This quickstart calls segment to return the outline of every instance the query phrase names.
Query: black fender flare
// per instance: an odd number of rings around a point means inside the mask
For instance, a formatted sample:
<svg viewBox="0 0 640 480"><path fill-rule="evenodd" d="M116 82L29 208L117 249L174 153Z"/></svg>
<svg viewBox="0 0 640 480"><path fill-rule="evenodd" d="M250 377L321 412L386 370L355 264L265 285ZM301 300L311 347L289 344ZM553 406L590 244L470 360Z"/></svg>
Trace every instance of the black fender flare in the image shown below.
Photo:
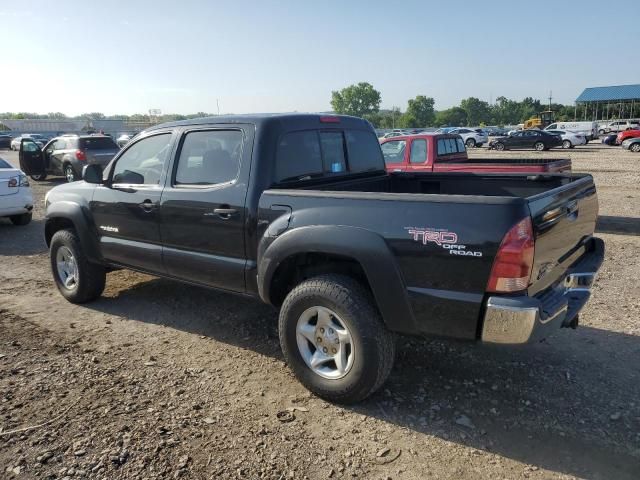
<svg viewBox="0 0 640 480"><path fill-rule="evenodd" d="M415 322L404 281L399 267L392 252L383 238L379 234L359 227L341 226L306 226L292 229L279 236L263 250L259 248L260 254L258 264L258 288L261 299L267 303L271 303L271 286L274 275L278 268L287 258L304 253L320 253L337 255L349 258L357 262L362 266L374 296L375 301L386 325L390 330L403 333L416 333Z"/></svg>
<svg viewBox="0 0 640 480"><path fill-rule="evenodd" d="M56 225L59 220L65 220L71 222L77 234L81 244L89 260L95 263L102 263L103 259L99 247L99 241L91 215L87 208L77 203L69 201L58 201L47 206L45 229L45 240L48 247L51 239L55 231L51 231Z"/></svg>

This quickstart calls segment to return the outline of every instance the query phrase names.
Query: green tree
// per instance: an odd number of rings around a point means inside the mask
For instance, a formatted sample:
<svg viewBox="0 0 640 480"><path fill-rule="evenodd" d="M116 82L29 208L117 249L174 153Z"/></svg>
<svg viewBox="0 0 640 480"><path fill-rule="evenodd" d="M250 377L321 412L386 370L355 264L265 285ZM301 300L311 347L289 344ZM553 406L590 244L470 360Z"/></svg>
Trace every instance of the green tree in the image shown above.
<svg viewBox="0 0 640 480"><path fill-rule="evenodd" d="M492 108L492 123L496 123L500 125L512 125L520 122L520 103L502 96L496 97L496 101Z"/></svg>
<svg viewBox="0 0 640 480"><path fill-rule="evenodd" d="M435 116L435 122L436 126L463 126L467 124L467 114L465 110L459 107L453 107L446 110L438 111Z"/></svg>
<svg viewBox="0 0 640 480"><path fill-rule="evenodd" d="M339 91L332 91L331 105L333 110L337 113L362 117L366 115L378 112L381 101L381 94L370 84L366 82L360 82L360 83L348 86Z"/></svg>
<svg viewBox="0 0 640 480"><path fill-rule="evenodd" d="M407 110L403 116L401 123L405 127L425 127L433 125L435 118L434 106L435 102L433 98L422 95L418 95L413 99L408 100L408 105Z"/></svg>
<svg viewBox="0 0 640 480"><path fill-rule="evenodd" d="M470 97L461 101L460 106L466 113L467 117L467 123L472 126L476 126L482 123L486 123L491 121L491 110L488 102L483 101L475 97Z"/></svg>

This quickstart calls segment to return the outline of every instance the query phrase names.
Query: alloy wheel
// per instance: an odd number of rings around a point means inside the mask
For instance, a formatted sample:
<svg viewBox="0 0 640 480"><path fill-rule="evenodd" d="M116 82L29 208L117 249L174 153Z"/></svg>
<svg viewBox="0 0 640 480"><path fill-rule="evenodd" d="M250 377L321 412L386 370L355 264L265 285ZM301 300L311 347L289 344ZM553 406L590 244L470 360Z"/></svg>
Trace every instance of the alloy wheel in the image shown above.
<svg viewBox="0 0 640 480"><path fill-rule="evenodd" d="M355 357L353 338L344 321L333 311L325 307L315 306L307 309L299 317L296 327L296 339L299 352L306 365L316 374L327 379L338 379L343 377L350 371Z"/></svg>

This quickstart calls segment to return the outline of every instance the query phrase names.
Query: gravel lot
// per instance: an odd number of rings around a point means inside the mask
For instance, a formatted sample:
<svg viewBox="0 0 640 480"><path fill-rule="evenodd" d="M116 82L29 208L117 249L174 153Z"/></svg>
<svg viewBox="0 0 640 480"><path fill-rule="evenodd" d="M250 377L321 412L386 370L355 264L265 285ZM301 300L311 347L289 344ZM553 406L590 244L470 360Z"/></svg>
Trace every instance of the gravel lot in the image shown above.
<svg viewBox="0 0 640 480"><path fill-rule="evenodd" d="M472 151L473 156L572 157L574 170L594 173L600 200L599 235L606 240L607 257L578 331L563 330L541 343L517 349L502 349L438 340L400 340L396 365L385 388L361 405L350 407L333 406L309 394L293 377L282 360L277 339L275 311L257 302L126 271L109 273L105 294L99 301L83 306L70 305L58 294L51 279L46 248L42 239L44 194L62 179L33 184L36 203L34 220L28 227L15 227L0 218L0 478L96 478L100 479L211 478L254 478L479 479L549 478L640 479L640 189L640 155L593 143L570 151L532 152L490 152L483 148ZM17 164L15 153L3 151L0 155Z"/></svg>

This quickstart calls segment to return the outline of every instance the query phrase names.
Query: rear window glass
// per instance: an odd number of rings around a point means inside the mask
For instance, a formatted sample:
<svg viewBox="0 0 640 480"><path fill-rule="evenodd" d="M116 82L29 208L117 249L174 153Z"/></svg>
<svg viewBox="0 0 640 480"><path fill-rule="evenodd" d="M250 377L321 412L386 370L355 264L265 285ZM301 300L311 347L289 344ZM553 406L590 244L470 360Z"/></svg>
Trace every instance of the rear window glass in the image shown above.
<svg viewBox="0 0 640 480"><path fill-rule="evenodd" d="M117 149L119 148L115 142L109 137L96 137L92 138L80 138L80 149L96 150L100 150Z"/></svg>
<svg viewBox="0 0 640 480"><path fill-rule="evenodd" d="M302 180L306 177L319 177L319 176L382 170L384 165L378 141L372 132L352 130L343 131L327 130L312 130L306 131L292 132L284 135L278 143L276 163L276 181Z"/></svg>
<svg viewBox="0 0 640 480"><path fill-rule="evenodd" d="M0 158L0 168L13 168L9 163L4 160L5 159Z"/></svg>
<svg viewBox="0 0 640 480"><path fill-rule="evenodd" d="M375 171L384 169L384 162L378 140L373 133L365 131L353 130L348 130L345 132L347 143L349 166L351 172L356 172Z"/></svg>

